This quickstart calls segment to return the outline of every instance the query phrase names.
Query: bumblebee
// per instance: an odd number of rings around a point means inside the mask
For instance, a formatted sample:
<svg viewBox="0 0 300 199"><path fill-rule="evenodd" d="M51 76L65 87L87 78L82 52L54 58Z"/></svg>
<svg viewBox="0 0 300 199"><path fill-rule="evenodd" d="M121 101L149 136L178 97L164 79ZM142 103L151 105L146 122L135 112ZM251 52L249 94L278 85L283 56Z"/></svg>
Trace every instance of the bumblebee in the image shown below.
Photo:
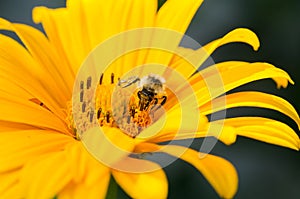
<svg viewBox="0 0 300 199"><path fill-rule="evenodd" d="M123 88L125 88L135 83L137 83L137 88L138 90L137 95L139 99L138 108L141 111L148 111L150 107L158 104L163 105L166 103L167 99L164 86L165 80L164 78L158 75L154 74L150 74L141 78L134 76L131 77L126 80L119 80L118 85L122 87Z"/></svg>

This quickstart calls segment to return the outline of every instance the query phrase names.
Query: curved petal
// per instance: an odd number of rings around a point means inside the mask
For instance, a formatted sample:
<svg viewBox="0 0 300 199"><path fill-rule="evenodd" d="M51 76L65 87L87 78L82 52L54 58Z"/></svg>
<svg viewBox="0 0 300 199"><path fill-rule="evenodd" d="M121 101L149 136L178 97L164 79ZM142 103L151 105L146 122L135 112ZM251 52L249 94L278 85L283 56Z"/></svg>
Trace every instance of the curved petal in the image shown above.
<svg viewBox="0 0 300 199"><path fill-rule="evenodd" d="M297 124L300 130L300 123L299 116L294 107L288 102L282 98L277 96L265 93L259 92L239 92L217 98L207 103L200 107L201 113L205 115L211 114L211 113L230 108L241 107L249 107L247 106L272 109L280 112L288 116L294 120ZM226 101L226 104L223 103Z"/></svg>
<svg viewBox="0 0 300 199"><path fill-rule="evenodd" d="M243 136L262 141L268 143L277 145L290 148L295 150L299 150L300 144L299 138L292 128L285 124L281 122L274 120L266 118L254 117L240 117L236 118L232 118L223 120L225 126L230 126L234 127L237 135ZM217 123L218 121L212 122Z"/></svg>
<svg viewBox="0 0 300 199"><path fill-rule="evenodd" d="M35 157L46 153L57 152L63 150L68 143L74 141L72 137L61 134L55 132L39 130L22 130L24 131L1 132L0 135L0 172L6 172L10 170L17 169L21 167L25 164L31 159Z"/></svg>
<svg viewBox="0 0 300 199"><path fill-rule="evenodd" d="M229 43L238 42L246 43L252 46L255 51L258 50L259 46L260 45L259 40L255 33L248 29L244 28L238 28L228 33L223 37L214 41L210 42L210 43L205 45L204 48L207 53L210 54L216 49L221 46Z"/></svg>
<svg viewBox="0 0 300 199"><path fill-rule="evenodd" d="M237 190L238 186L238 176L236 171L234 167L231 163L224 159L213 155L200 153L191 149L180 146L169 145L163 146L148 143L144 143L143 148L149 149L149 152L163 152L168 154L179 158L189 163L199 170L202 174L208 181L216 191L220 197L225 198L233 198Z"/></svg>
<svg viewBox="0 0 300 199"><path fill-rule="evenodd" d="M131 198L140 199L150 199L154 198L161 199L167 198L168 188L168 184L166 176L163 170L161 169L158 170L146 173L128 173L115 170L112 170L112 174L116 181ZM152 163L145 160L141 160L139 161L149 162L144 164L154 164L156 163Z"/></svg>
<svg viewBox="0 0 300 199"><path fill-rule="evenodd" d="M174 56L172 60L173 65L178 66L185 65L186 60L193 60L193 65L198 67L202 65L204 62L217 48L226 44L232 43L235 42L240 42L248 44L253 47L254 50L257 50L259 47L259 40L256 35L255 33L248 29L242 28L237 28L228 33L223 37L219 39L215 40L196 50L189 49L185 48L181 48L179 52L182 52L184 56L182 57ZM192 71L190 72L194 72L196 71ZM192 75L192 73L189 74Z"/></svg>
<svg viewBox="0 0 300 199"><path fill-rule="evenodd" d="M190 83L195 91L198 99L199 106L200 106L221 95L237 87L253 81L269 78L272 78L277 84L278 88L287 86L289 82L293 84L293 82L288 74L284 71L270 64L264 63L251 63L235 61L229 61L227 62L223 62L207 68L194 75L190 80ZM184 87L179 89L185 89Z"/></svg>

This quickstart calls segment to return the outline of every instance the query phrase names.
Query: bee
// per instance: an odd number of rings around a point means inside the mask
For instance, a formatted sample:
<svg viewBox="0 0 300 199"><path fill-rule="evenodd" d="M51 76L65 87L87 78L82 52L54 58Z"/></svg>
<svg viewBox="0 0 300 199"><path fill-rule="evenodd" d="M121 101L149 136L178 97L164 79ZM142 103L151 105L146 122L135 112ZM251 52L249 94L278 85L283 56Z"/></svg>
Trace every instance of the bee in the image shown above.
<svg viewBox="0 0 300 199"><path fill-rule="evenodd" d="M135 83L137 83L137 88L138 90L137 95L139 99L138 107L140 111L148 111L151 106L156 105L159 103L161 106L165 104L167 100L167 97L165 93L165 86L164 88L165 79L162 77L158 75L154 74L150 74L141 78L140 78L136 76L133 76L125 80L119 80L118 85L122 87L123 88L125 88Z"/></svg>

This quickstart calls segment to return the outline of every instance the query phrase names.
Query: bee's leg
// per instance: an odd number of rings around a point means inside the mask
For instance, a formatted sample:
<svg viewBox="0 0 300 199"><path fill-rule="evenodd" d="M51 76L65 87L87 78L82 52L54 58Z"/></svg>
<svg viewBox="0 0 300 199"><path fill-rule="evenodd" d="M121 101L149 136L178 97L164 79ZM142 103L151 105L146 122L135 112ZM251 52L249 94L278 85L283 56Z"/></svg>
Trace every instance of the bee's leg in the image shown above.
<svg viewBox="0 0 300 199"><path fill-rule="evenodd" d="M165 104L167 100L167 96L163 96L162 98L163 98L162 102L159 104L164 105Z"/></svg>
<svg viewBox="0 0 300 199"><path fill-rule="evenodd" d="M150 101L147 101L146 106L145 104L144 110L147 110L149 107Z"/></svg>
<svg viewBox="0 0 300 199"><path fill-rule="evenodd" d="M151 110L152 112L158 110L156 109L160 108L161 105L158 105L158 98L154 98L153 100L154 102L152 108L151 106Z"/></svg>
<svg viewBox="0 0 300 199"><path fill-rule="evenodd" d="M138 91L137 95L138 95L139 101L139 105L138 105L141 112L143 109L144 103L142 101L143 99L141 97L141 91Z"/></svg>

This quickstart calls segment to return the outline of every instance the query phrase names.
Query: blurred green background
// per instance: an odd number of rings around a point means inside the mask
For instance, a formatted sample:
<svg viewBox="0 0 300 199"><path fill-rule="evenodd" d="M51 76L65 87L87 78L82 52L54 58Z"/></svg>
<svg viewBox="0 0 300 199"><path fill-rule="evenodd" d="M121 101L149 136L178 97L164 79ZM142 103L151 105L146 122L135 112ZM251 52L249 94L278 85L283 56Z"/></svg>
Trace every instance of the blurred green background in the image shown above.
<svg viewBox="0 0 300 199"><path fill-rule="evenodd" d="M219 48L212 56L215 62L230 60L263 61L271 63L287 71L296 83L294 86L289 85L287 89L277 90L275 84L270 80L258 81L234 90L253 90L266 91L284 97L294 105L300 113L300 1L294 0L281 1L277 0L206 0L199 9L186 34L198 41L202 45L222 36L231 30L238 27L246 27L256 32L260 39L261 46L258 52L254 52L249 46L242 44L232 44ZM238 192L235 198L244 199L253 198L296 199L300 198L299 190L300 186L300 153L291 150L244 138L238 138L237 143L228 147L219 142L211 153L224 157L233 163L238 170L240 179ZM166 168L170 186L169 199L185 198L218 198L215 192L205 180L202 175L189 165L179 160ZM63 0L5 0L0 0L0 16L15 22L22 22L40 28L42 27L33 23L31 17L31 9L37 5L44 5L50 7L57 7L66 5ZM239 113L247 113L253 115L265 115L286 122L299 133L294 122L279 113L257 109L243 109ZM199 150L202 140L197 140L192 146ZM238 114L234 111L228 111L229 117ZM121 192L120 197L127 197Z"/></svg>

